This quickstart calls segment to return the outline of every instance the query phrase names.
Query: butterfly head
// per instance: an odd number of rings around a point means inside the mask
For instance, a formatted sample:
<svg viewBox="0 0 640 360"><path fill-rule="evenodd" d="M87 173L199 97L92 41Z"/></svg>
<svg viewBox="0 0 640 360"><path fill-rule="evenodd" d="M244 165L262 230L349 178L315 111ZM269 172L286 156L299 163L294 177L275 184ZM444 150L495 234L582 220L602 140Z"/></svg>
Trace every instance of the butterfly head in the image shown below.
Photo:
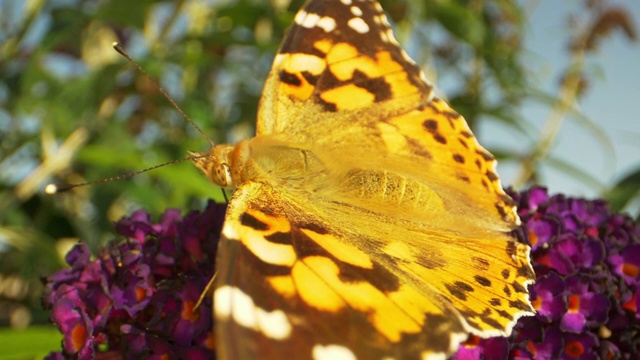
<svg viewBox="0 0 640 360"><path fill-rule="evenodd" d="M191 159L195 166L201 170L211 182L224 188L231 189L235 187L242 182L244 165L246 161L246 155L248 152L248 146L246 141L242 141L234 146L226 144L218 145L213 146L208 153L196 152L190 151Z"/></svg>
<svg viewBox="0 0 640 360"><path fill-rule="evenodd" d="M189 152L196 167L200 169L207 177L211 182L224 188L232 188L234 185L231 170L231 163L229 157L229 155L234 148L229 145L217 145L212 147L209 153L195 152Z"/></svg>

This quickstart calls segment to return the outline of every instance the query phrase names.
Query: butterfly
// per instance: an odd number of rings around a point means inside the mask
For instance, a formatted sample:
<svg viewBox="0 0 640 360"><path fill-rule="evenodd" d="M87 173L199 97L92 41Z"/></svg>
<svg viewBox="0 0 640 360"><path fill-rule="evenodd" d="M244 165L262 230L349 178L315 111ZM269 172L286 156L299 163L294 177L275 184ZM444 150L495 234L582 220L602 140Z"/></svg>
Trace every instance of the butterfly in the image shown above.
<svg viewBox="0 0 640 360"><path fill-rule="evenodd" d="M217 145L192 160L215 185L235 189L229 202L216 261L217 274L213 296L217 355L223 359L283 358L294 359L323 359L444 358L452 354L469 333L484 337L508 335L519 317L533 314L526 286L534 281L528 246L516 242L507 234L520 224L514 203L501 187L494 157L479 144L463 118L437 97L422 72L397 43L379 2L372 0L309 0L299 11L274 60L260 102L255 137L232 145Z"/></svg>

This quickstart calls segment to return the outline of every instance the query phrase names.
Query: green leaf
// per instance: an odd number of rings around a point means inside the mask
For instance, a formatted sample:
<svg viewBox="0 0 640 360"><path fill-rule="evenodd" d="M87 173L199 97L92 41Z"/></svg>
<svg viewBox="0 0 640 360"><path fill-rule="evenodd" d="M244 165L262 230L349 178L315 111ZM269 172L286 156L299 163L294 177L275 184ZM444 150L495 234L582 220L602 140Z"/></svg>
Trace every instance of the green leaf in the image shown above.
<svg viewBox="0 0 640 360"><path fill-rule="evenodd" d="M621 211L640 197L640 167L629 174L618 182L609 190L604 194L604 198L608 200L611 206L612 211L617 212ZM640 215L636 209L636 216Z"/></svg>
<svg viewBox="0 0 640 360"><path fill-rule="evenodd" d="M453 35L459 39L464 41L475 48L481 45L485 36L486 29L483 21L481 17L481 12L475 11L471 6L467 6L451 1L443 1L439 2L433 2L428 8L434 18Z"/></svg>
<svg viewBox="0 0 640 360"><path fill-rule="evenodd" d="M2 349L0 359L7 360L41 359L49 353L53 351L61 351L61 346L62 336L57 329L52 326L33 326L23 330L0 329L0 349Z"/></svg>

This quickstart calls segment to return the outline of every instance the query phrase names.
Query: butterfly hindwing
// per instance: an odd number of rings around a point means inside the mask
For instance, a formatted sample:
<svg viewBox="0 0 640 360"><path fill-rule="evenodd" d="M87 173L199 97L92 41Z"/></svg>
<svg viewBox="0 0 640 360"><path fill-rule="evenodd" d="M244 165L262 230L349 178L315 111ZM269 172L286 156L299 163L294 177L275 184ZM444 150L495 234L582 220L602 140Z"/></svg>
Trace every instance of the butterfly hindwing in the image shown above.
<svg viewBox="0 0 640 360"><path fill-rule="evenodd" d="M218 355L225 359L258 358L324 359L377 358L418 358L423 354L451 352L466 335L454 309L428 290L426 295L364 251L344 241L317 222L307 222L316 216L293 219L286 214L296 213L295 208L270 187L256 183L248 183L236 190L228 211L217 261L219 286L214 295ZM363 238L363 244L372 244Z"/></svg>
<svg viewBox="0 0 640 360"><path fill-rule="evenodd" d="M506 235L486 234L464 234L452 239L450 233L426 230L418 224L377 223L378 215L342 207L326 212L315 212L265 184L247 182L236 190L228 211L217 261L218 283L214 298L217 336L221 358L254 358L258 355L268 358L316 358L317 353L329 349L356 358L422 358L426 356L450 354L469 331L484 336L506 335L520 315L531 311L524 284L532 276L526 246L510 242ZM346 228L341 218L358 219L351 222L357 229ZM368 223L368 231L361 230Z"/></svg>

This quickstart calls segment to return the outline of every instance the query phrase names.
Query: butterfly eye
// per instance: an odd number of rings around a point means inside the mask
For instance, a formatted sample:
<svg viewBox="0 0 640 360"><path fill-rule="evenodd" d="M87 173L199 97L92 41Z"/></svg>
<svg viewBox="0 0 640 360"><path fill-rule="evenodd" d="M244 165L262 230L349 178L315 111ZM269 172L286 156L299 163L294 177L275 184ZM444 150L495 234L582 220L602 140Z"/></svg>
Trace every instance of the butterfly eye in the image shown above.
<svg viewBox="0 0 640 360"><path fill-rule="evenodd" d="M233 182L229 165L226 163L221 163L216 167L215 172L216 178L214 182L223 187L230 187Z"/></svg>

